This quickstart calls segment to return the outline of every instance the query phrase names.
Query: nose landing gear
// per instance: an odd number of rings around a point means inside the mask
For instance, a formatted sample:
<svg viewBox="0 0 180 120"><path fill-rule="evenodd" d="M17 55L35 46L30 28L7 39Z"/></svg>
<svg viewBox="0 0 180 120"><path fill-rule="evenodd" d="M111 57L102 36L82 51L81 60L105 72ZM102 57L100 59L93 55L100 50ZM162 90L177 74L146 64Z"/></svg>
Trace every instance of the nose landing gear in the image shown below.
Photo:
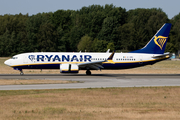
<svg viewBox="0 0 180 120"><path fill-rule="evenodd" d="M18 70L20 71L20 75L24 75L23 71L22 70Z"/></svg>

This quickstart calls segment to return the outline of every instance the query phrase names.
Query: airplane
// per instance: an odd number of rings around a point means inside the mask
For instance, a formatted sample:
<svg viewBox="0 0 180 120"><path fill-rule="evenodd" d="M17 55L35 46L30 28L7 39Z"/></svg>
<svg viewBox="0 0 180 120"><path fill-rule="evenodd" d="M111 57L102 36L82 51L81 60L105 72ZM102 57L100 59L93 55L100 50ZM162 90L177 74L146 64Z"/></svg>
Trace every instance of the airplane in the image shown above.
<svg viewBox="0 0 180 120"><path fill-rule="evenodd" d="M171 53L164 53L169 34L171 28L171 24L169 23L165 23L157 32L149 42L141 49L129 52L130 53L115 53L115 51L111 53L108 51L104 53L88 52L38 52L24 53L13 56L12 58L5 61L4 64L5 64L13 68L20 71L20 75L24 74L22 70L25 69L59 69L61 74L62 73L78 73L80 69L81 70L86 70L86 75L91 75L91 71L90 70L113 69L126 69L139 67L147 65L151 65L157 62L167 59L171 57Z"/></svg>

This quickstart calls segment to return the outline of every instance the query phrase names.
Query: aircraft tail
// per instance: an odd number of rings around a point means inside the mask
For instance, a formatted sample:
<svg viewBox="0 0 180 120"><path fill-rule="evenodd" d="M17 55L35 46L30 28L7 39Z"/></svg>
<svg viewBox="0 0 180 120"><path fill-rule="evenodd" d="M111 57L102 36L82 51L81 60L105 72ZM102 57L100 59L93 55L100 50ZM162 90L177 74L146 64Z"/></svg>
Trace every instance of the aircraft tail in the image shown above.
<svg viewBox="0 0 180 120"><path fill-rule="evenodd" d="M165 23L153 37L147 44L146 46L139 50L133 51L129 53L142 53L157 54L163 54L165 50L166 45L169 35L169 33L171 28L171 24L169 23Z"/></svg>

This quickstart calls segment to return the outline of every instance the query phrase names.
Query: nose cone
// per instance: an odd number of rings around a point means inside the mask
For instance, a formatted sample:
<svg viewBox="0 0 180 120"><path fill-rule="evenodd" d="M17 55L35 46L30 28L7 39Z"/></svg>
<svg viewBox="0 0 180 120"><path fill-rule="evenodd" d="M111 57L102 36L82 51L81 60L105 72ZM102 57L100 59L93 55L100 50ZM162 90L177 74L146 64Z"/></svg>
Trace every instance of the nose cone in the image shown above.
<svg viewBox="0 0 180 120"><path fill-rule="evenodd" d="M10 59L7 60L3 63L6 64L8 66L12 65L11 64Z"/></svg>

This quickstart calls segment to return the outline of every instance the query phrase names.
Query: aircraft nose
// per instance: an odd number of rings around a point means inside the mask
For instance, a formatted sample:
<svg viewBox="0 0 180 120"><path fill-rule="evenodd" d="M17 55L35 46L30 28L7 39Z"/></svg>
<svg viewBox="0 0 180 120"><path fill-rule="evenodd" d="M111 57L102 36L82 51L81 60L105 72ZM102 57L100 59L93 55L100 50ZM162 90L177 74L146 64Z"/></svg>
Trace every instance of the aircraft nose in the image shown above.
<svg viewBox="0 0 180 120"><path fill-rule="evenodd" d="M9 66L10 66L10 59L7 60L3 63L5 64Z"/></svg>

